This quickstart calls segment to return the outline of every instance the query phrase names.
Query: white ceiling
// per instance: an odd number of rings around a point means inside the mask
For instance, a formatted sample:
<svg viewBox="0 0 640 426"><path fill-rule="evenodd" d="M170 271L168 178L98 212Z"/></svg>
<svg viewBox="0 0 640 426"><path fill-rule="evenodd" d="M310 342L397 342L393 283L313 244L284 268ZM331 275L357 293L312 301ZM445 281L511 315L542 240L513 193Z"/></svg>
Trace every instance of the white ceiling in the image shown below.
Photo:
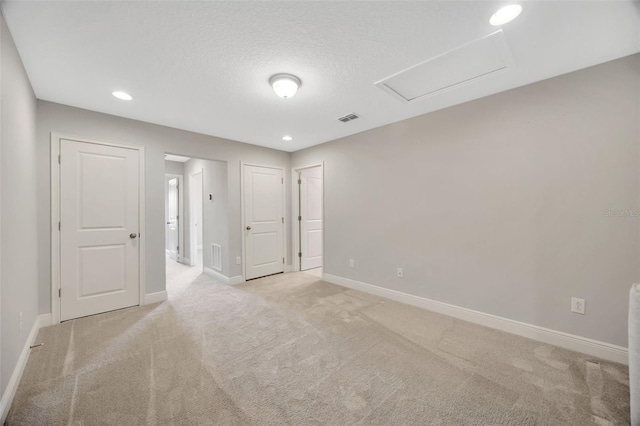
<svg viewBox="0 0 640 426"><path fill-rule="evenodd" d="M504 1L380 2L230 2L8 1L1 6L36 93L40 99L288 151L293 151L631 54L640 51L640 3L629 1L546 1L524 2L521 16L502 28L516 68L407 105L372 84L397 72L496 31L487 21ZM269 76L280 72L296 74L303 82L296 97L286 101L276 97L268 83ZM125 90L135 97L130 103L111 97L113 90ZM345 124L337 118L355 111L362 118ZM280 140L285 133L295 137L291 142Z"/></svg>

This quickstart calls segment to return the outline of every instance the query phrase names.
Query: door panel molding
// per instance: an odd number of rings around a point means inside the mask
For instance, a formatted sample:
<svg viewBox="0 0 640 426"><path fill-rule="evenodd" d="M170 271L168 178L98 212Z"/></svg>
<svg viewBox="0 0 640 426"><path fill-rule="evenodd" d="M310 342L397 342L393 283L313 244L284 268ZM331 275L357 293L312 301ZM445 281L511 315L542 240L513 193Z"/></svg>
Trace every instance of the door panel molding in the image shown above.
<svg viewBox="0 0 640 426"><path fill-rule="evenodd" d="M291 216L293 220L292 233L292 253L293 257L292 266L292 271L296 272L301 270L301 263L298 254L300 251L300 238L299 227L297 223L298 209L300 201L299 197L297 180L299 172L305 169L320 167L322 179L322 219L323 223L322 228L322 251L323 267L324 269L325 251L325 235L326 229L325 216L325 184L324 161L322 162L309 164L291 167Z"/></svg>
<svg viewBox="0 0 640 426"><path fill-rule="evenodd" d="M138 222L139 236L138 240L139 248L138 278L139 284L139 305L145 304L146 286L146 270L145 266L146 260L145 193L145 154L144 147L88 138L56 132L50 132L50 141L51 199L51 303L52 324L59 324L61 316L59 294L61 283L61 233L59 227L61 214L60 189L60 143L61 139L104 146L130 149L138 151Z"/></svg>

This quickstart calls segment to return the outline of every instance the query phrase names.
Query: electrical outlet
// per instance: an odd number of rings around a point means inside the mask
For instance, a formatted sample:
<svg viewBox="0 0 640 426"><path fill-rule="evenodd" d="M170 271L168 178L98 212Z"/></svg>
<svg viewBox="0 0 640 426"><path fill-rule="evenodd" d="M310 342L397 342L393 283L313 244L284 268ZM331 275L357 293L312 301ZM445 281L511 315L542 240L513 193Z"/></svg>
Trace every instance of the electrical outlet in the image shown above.
<svg viewBox="0 0 640 426"><path fill-rule="evenodd" d="M21 311L19 314L19 331L22 331L23 325L23 314Z"/></svg>
<svg viewBox="0 0 640 426"><path fill-rule="evenodd" d="M403 278L404 274L403 276L403 268L397 268L397 277L399 278Z"/></svg>
<svg viewBox="0 0 640 426"><path fill-rule="evenodd" d="M355 263L354 259L349 259L349 268L353 268L355 267Z"/></svg>
<svg viewBox="0 0 640 426"><path fill-rule="evenodd" d="M571 311L575 313L581 314L585 314L585 301L584 299L576 298L571 298Z"/></svg>
<svg viewBox="0 0 640 426"><path fill-rule="evenodd" d="M242 257L238 256L236 258L236 265L240 265L241 263L241 258Z"/></svg>

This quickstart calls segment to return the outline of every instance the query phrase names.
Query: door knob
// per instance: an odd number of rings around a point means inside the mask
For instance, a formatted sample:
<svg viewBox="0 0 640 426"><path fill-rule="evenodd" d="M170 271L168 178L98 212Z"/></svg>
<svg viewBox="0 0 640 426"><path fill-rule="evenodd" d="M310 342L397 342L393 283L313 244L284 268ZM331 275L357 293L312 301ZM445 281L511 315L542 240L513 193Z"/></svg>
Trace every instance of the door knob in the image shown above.
<svg viewBox="0 0 640 426"><path fill-rule="evenodd" d="M247 230L251 230L251 226L247 226L246 229Z"/></svg>
<svg viewBox="0 0 640 426"><path fill-rule="evenodd" d="M128 236L132 239L134 239L138 236L137 235L136 233L132 233Z"/></svg>

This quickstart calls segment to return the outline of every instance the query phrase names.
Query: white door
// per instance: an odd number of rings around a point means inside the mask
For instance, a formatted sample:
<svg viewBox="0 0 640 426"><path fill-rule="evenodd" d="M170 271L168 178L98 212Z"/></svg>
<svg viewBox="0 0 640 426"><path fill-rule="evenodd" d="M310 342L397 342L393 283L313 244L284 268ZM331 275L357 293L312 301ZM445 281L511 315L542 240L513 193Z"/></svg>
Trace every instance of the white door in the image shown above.
<svg viewBox="0 0 640 426"><path fill-rule="evenodd" d="M323 188L322 171L321 167L315 167L301 170L299 182L300 186L300 251L301 270L306 270L321 267L322 265L323 240L322 236L323 230L323 210L322 206L323 198Z"/></svg>
<svg viewBox="0 0 640 426"><path fill-rule="evenodd" d="M177 261L179 257L179 193L179 181L177 177L167 179L167 211L166 224L167 246L167 251L170 258Z"/></svg>
<svg viewBox="0 0 640 426"><path fill-rule="evenodd" d="M61 259L61 320L67 320L140 304L139 302L139 150L66 140L61 140L60 147L61 156L60 177Z"/></svg>
<svg viewBox="0 0 640 426"><path fill-rule="evenodd" d="M277 273L284 272L284 218L283 211L284 187L282 170L273 168L244 165L243 170L245 245L245 279L250 279Z"/></svg>

